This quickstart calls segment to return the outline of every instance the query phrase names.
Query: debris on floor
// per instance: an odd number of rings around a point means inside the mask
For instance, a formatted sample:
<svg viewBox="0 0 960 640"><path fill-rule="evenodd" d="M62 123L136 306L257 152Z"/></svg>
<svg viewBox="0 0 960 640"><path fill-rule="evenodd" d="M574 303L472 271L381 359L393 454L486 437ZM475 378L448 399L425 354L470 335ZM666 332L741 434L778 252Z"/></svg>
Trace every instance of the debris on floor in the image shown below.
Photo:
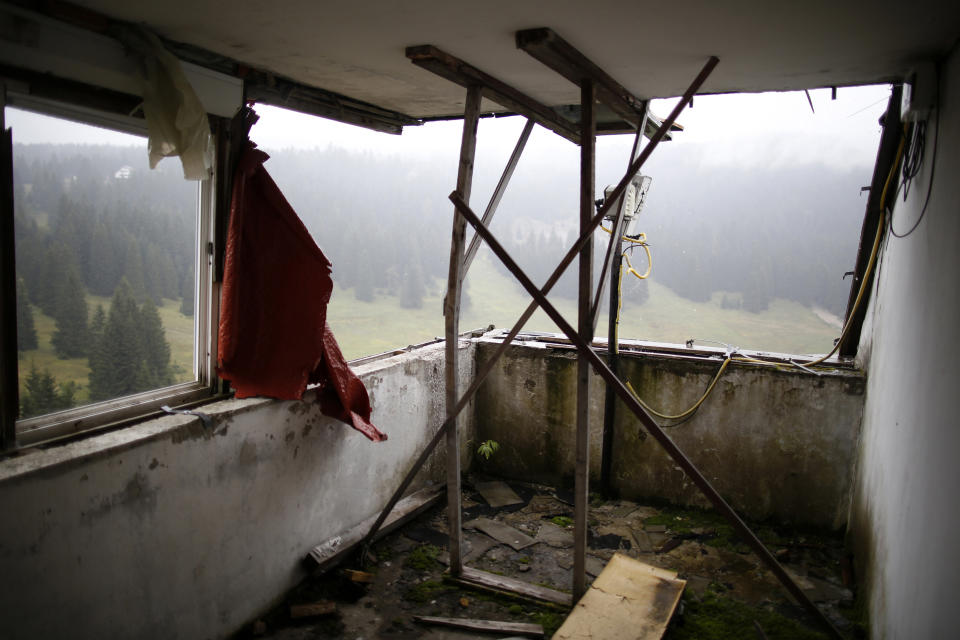
<svg viewBox="0 0 960 640"><path fill-rule="evenodd" d="M295 640L303 638L468 640L474 638L531 637L528 632L539 624L545 638L553 638L570 613L569 606L519 598L490 588L478 589L446 576L448 562L446 511L441 504L375 543L368 566L359 566L359 553L342 564L340 569L309 578L288 595L286 602L250 625L239 636ZM664 637L670 640L758 637L758 626L768 638L825 638L720 515L708 511L643 505L624 500L603 501L595 498L589 512L587 575L600 585L612 558L636 561L687 584ZM495 507L477 491L477 485L465 481L463 548L465 565L484 572L494 582L519 581L559 596L556 601L570 603L573 559L572 512L566 495L546 486L512 482L505 483L521 502ZM846 555L841 538L820 532L800 531L781 525L750 525L840 630L852 637L863 637L844 562ZM334 612L295 618L292 607L335 602ZM507 625L494 633L467 627L496 621ZM439 618L463 620L457 628L422 621Z"/></svg>
<svg viewBox="0 0 960 640"><path fill-rule="evenodd" d="M523 500L514 492L506 482L500 481L491 481L489 482L479 482L475 484L475 489L484 499L490 507L495 508L519 504L523 504Z"/></svg>

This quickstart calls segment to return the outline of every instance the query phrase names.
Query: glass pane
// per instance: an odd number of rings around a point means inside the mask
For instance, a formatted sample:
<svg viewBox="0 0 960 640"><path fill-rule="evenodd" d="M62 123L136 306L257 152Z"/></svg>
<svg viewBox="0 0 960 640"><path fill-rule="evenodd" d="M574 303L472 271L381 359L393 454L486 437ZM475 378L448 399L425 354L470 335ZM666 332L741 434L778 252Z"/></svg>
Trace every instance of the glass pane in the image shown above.
<svg viewBox="0 0 960 640"><path fill-rule="evenodd" d="M8 108L5 116L13 131L19 375L22 419L196 379L194 337L197 183L184 181L178 161L166 160L155 171L148 168L146 139Z"/></svg>

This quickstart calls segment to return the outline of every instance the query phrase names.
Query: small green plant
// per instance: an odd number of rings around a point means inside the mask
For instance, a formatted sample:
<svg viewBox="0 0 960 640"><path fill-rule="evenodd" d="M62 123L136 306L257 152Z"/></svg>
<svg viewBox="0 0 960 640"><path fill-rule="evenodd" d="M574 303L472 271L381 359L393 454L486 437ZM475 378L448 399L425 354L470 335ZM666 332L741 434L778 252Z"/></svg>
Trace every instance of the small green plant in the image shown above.
<svg viewBox="0 0 960 640"><path fill-rule="evenodd" d="M499 449L499 443L494 440L487 440L479 444L477 451L477 454L487 460Z"/></svg>
<svg viewBox="0 0 960 640"><path fill-rule="evenodd" d="M567 516L556 516L551 519L552 523L558 526L566 528L573 526L574 522L573 519Z"/></svg>

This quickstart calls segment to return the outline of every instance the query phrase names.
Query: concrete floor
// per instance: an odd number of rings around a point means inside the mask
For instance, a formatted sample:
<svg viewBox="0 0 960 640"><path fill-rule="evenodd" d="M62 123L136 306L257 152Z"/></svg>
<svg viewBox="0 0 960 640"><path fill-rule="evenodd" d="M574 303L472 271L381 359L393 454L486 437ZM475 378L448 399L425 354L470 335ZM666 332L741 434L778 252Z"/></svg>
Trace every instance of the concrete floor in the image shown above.
<svg viewBox="0 0 960 640"><path fill-rule="evenodd" d="M415 615L473 618L543 624L549 638L568 612L507 596L476 592L442 580L447 559L445 509L439 506L378 542L366 570L374 575L371 584L353 583L341 569L361 567L350 563L308 580L288 595L285 602L238 636L296 640L310 638L359 638L432 639L505 638L510 634L481 634L427 626L412 620ZM768 637L821 637L773 577L715 514L595 498L590 513L590 541L587 562L588 581L598 574L616 551L657 566L674 570L687 581L686 591L667 633L666 638L710 637L722 617L727 633L743 628L744 637L758 637L754 625L761 623ZM572 580L573 540L569 522L574 513L565 493L546 486L510 483L522 503L492 509L467 481L464 492L464 542L466 563L476 568L569 592ZM855 638L859 626L851 622L854 595L844 586L845 551L839 537L769 525L756 525L754 529L840 628ZM469 526L479 516L508 525L538 541L518 551ZM290 618L290 604L335 601L336 613L297 621Z"/></svg>

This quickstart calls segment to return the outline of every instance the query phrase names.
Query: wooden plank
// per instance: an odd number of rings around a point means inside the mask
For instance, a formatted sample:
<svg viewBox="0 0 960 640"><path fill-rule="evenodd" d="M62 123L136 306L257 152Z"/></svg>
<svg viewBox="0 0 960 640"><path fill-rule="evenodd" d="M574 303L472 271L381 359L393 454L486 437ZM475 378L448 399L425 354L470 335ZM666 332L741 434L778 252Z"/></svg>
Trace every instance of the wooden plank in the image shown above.
<svg viewBox="0 0 960 640"><path fill-rule="evenodd" d="M466 220L455 211L451 236L447 292L444 301L445 333L445 392L447 417L455 416L458 397L459 366L458 368L460 302L462 281L461 272L464 260ZM451 427L446 433L446 463L450 570L455 576L462 569L462 531L460 454L458 420L454 418ZM482 90L479 85L472 85L467 88L456 191L464 201L469 202L471 191Z"/></svg>
<svg viewBox="0 0 960 640"><path fill-rule="evenodd" d="M593 640L630 638L640 640L654 640L662 637L682 594L686 582L676 578L676 573L648 565L621 554L615 554L565 621L553 636L554 640Z"/></svg>
<svg viewBox="0 0 960 640"><path fill-rule="evenodd" d="M414 616L414 620L422 623L483 632L516 634L540 639L544 634L543 627L538 624L510 622L491 620L468 619L426 616Z"/></svg>
<svg viewBox="0 0 960 640"><path fill-rule="evenodd" d="M406 55L413 63L453 82L465 87L477 84L483 87L483 96L513 111L522 114L574 143L579 145L579 131L573 123L559 115L551 108L529 97L513 87L459 59L431 45L422 45L406 48Z"/></svg>
<svg viewBox="0 0 960 640"><path fill-rule="evenodd" d="M579 85L586 78L592 79L596 87L596 98L636 128L642 125L644 106L644 101L635 96L612 77L578 50L549 28L539 28L517 31L516 36L516 43L518 47L572 82Z"/></svg>
<svg viewBox="0 0 960 640"><path fill-rule="evenodd" d="M491 223L528 140L534 124L533 120L528 118L504 170L485 211L482 220L486 226ZM465 254L463 267L461 275L461 280L465 279L471 263L480 245L480 238L475 233Z"/></svg>
<svg viewBox="0 0 960 640"><path fill-rule="evenodd" d="M464 566L459 576L452 576L448 578L454 582L466 586L499 593L509 593L526 599L558 605L566 607L571 607L573 601L570 595L553 589L527 583L521 580L489 573L468 566Z"/></svg>
<svg viewBox="0 0 960 640"><path fill-rule="evenodd" d="M327 570L340 562L360 544L376 519L375 515L345 532L311 549L308 555L309 561L313 563L315 571L319 572ZM420 490L399 501L373 537L371 541L378 539L413 519L440 501L445 489L442 485Z"/></svg>
<svg viewBox="0 0 960 640"><path fill-rule="evenodd" d="M577 415L576 424L574 550L573 591L574 599L579 599L585 591L586 579L585 563L586 557L589 496L589 395L590 365L583 355L579 353L577 365ZM580 233L585 234L594 217L594 207L596 100L596 85L592 79L583 81L581 88L582 131L580 171ZM593 277L593 243L592 238L581 250L579 258L578 333L583 340L590 344L593 337L593 321L591 313L591 292Z"/></svg>

